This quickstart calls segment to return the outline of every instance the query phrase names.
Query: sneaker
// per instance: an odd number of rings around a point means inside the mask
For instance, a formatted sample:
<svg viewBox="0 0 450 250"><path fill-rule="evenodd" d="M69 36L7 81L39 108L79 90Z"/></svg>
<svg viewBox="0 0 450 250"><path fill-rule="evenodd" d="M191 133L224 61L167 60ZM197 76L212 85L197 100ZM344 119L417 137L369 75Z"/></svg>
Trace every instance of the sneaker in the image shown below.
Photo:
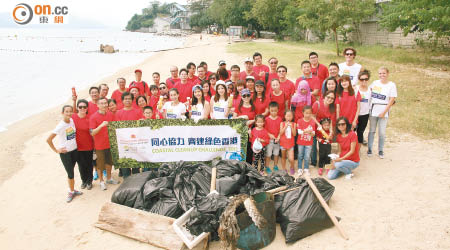
<svg viewBox="0 0 450 250"><path fill-rule="evenodd" d="M367 156L369 157L373 157L371 156L373 155L371 150L369 149L367 152Z"/></svg>
<svg viewBox="0 0 450 250"><path fill-rule="evenodd" d="M291 175L295 175L295 170L292 168L290 168L290 173Z"/></svg>
<svg viewBox="0 0 450 250"><path fill-rule="evenodd" d="M297 171L299 177L303 175L303 169L298 169L298 173Z"/></svg>
<svg viewBox="0 0 450 250"><path fill-rule="evenodd" d="M110 179L106 181L107 184L111 184L116 185L120 183L121 182L113 179Z"/></svg>
<svg viewBox="0 0 450 250"><path fill-rule="evenodd" d="M384 152L382 151L379 152L379 157L380 159L384 159Z"/></svg>
<svg viewBox="0 0 450 250"><path fill-rule="evenodd" d="M107 178L107 174L106 170L103 170L103 175L106 180Z"/></svg>
<svg viewBox="0 0 450 250"><path fill-rule="evenodd" d="M355 175L352 173L345 175L345 179L348 180L353 179L351 178Z"/></svg>
<svg viewBox="0 0 450 250"><path fill-rule="evenodd" d="M72 201L75 195L73 192L68 192L67 198L66 201L68 203Z"/></svg>
<svg viewBox="0 0 450 250"><path fill-rule="evenodd" d="M81 189L85 189L87 185L86 183L82 183L81 185Z"/></svg>
<svg viewBox="0 0 450 250"><path fill-rule="evenodd" d="M106 190L107 188L105 182L100 182L100 186L101 190Z"/></svg>
<svg viewBox="0 0 450 250"><path fill-rule="evenodd" d="M97 180L98 178L98 174L96 170L94 171L93 180Z"/></svg>
<svg viewBox="0 0 450 250"><path fill-rule="evenodd" d="M319 168L318 172L319 176L322 176L323 172L323 168Z"/></svg>
<svg viewBox="0 0 450 250"><path fill-rule="evenodd" d="M279 171L279 170L278 166L274 166L273 170L275 171Z"/></svg>
<svg viewBox="0 0 450 250"><path fill-rule="evenodd" d="M272 173L272 170L268 167L265 168L265 169L268 174Z"/></svg>
<svg viewBox="0 0 450 250"><path fill-rule="evenodd" d="M91 190L92 188L92 183L88 183L86 186L87 191L88 190Z"/></svg>
<svg viewBox="0 0 450 250"><path fill-rule="evenodd" d="M304 174L308 176L310 176L310 174L309 169L304 169Z"/></svg>
<svg viewBox="0 0 450 250"><path fill-rule="evenodd" d="M83 193L79 191L75 190L73 192L74 195L82 195Z"/></svg>

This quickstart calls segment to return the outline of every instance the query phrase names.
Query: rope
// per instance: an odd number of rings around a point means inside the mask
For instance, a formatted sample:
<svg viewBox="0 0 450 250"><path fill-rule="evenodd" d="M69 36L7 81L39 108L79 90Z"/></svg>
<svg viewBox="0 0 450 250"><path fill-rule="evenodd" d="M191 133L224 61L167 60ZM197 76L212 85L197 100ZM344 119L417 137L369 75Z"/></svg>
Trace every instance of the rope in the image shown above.
<svg viewBox="0 0 450 250"><path fill-rule="evenodd" d="M268 223L262 216L259 212L256 207L255 202L252 197L246 194L241 194L234 197L232 197L230 202L222 214L220 218L220 224L218 232L221 242L222 249L236 249L236 245L237 241L240 236L240 228L239 228L236 216L236 209L243 203L249 215L252 219L256 226L261 229Z"/></svg>

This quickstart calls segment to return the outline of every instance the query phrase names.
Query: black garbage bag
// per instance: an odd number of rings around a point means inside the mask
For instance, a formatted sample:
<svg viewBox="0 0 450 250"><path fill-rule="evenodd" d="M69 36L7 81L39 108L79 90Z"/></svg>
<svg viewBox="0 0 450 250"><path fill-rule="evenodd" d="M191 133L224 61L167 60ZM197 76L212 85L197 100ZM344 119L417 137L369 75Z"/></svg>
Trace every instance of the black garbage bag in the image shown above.
<svg viewBox="0 0 450 250"><path fill-rule="evenodd" d="M179 205L173 191L169 189L165 188L162 188L158 190L159 196L159 200L154 204L153 205L149 211L149 212L158 214L169 217L176 218L180 217L184 212Z"/></svg>
<svg viewBox="0 0 450 250"><path fill-rule="evenodd" d="M227 196L231 195L238 194L241 187L241 186L245 185L246 181L246 176L242 174L234 174L233 176L229 176L223 177L216 179L216 189L219 194Z"/></svg>
<svg viewBox="0 0 450 250"><path fill-rule="evenodd" d="M175 172L175 178L173 187L173 191L177 200L178 200L180 207L185 211L189 210L190 208L194 206L194 202L196 195L197 189L195 184L191 180L194 173L201 164L192 165L185 162L179 162L174 164L176 166L174 170Z"/></svg>
<svg viewBox="0 0 450 250"><path fill-rule="evenodd" d="M286 243L292 243L298 240L306 237L314 233L333 226L332 222L318 200L315 196L312 190L304 179L299 179L295 185L301 186L299 188L294 190L277 196L282 196L281 206L278 207L277 216L277 221L280 221L280 226L285 238ZM327 203L332 195L335 188L323 178L314 178L312 180Z"/></svg>
<svg viewBox="0 0 450 250"><path fill-rule="evenodd" d="M196 197L203 197L209 194L210 190L211 178L211 169L209 166L203 165L202 167L201 165L193 175L191 179L191 181L195 184L197 191Z"/></svg>
<svg viewBox="0 0 450 250"><path fill-rule="evenodd" d="M135 203L143 203L143 199L142 194L143 187L147 181L157 176L157 173L154 171L149 171L141 173L138 174L134 174L124 179L122 183L114 192L111 198L111 202L123 205L130 207L135 207Z"/></svg>
<svg viewBox="0 0 450 250"><path fill-rule="evenodd" d="M143 188L143 196L144 200L142 208L138 207L134 207L138 209L149 210L150 210L153 205L159 200L159 190L162 188L170 189L171 190L173 189L174 177L168 176L165 177L161 177L152 179L146 182Z"/></svg>
<svg viewBox="0 0 450 250"><path fill-rule="evenodd" d="M279 186L283 186L287 185L288 186L293 185L295 178L284 171L275 171L268 175L268 178L274 182Z"/></svg>
<svg viewBox="0 0 450 250"><path fill-rule="evenodd" d="M212 163L212 167L216 167L217 169L217 178L228 177L233 176L237 174L245 175L248 167L246 162L244 162L236 160L213 160Z"/></svg>

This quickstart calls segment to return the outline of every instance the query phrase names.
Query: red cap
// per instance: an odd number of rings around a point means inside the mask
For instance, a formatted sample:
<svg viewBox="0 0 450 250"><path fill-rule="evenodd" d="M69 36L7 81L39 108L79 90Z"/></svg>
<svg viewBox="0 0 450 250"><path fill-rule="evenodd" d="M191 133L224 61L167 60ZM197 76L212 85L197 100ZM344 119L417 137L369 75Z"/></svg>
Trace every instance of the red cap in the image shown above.
<svg viewBox="0 0 450 250"><path fill-rule="evenodd" d="M136 69L134 73L140 72L141 73L143 72L139 69Z"/></svg>

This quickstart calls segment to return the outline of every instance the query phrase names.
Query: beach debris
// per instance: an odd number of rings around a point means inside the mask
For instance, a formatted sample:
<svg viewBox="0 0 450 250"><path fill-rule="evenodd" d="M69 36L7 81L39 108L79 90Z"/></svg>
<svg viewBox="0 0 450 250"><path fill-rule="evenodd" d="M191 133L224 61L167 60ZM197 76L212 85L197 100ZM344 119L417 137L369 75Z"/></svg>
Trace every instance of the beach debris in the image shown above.
<svg viewBox="0 0 450 250"><path fill-rule="evenodd" d="M114 53L119 51L117 49L117 51L115 50L113 45L109 45L105 44L107 45L100 44L100 52L107 53Z"/></svg>

